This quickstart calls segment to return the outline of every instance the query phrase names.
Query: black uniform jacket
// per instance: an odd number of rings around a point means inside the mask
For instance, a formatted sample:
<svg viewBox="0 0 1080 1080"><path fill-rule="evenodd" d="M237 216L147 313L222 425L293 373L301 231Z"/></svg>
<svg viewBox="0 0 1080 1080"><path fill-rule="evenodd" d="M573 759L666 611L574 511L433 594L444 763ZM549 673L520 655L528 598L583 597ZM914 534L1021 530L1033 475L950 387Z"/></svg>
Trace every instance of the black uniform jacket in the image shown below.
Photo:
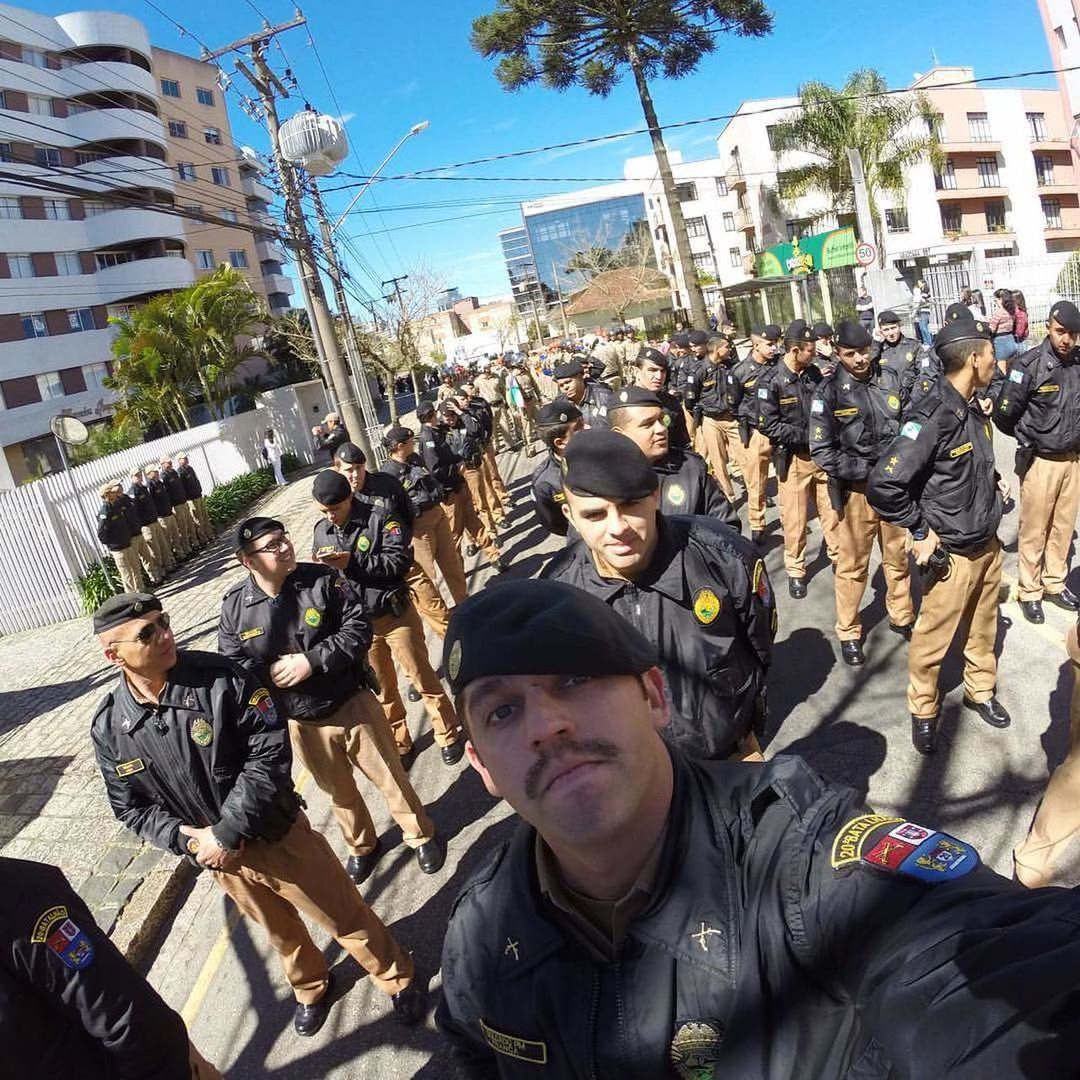
<svg viewBox="0 0 1080 1080"><path fill-rule="evenodd" d="M609 429L608 410L612 407L613 399L613 392L607 384L600 382L591 381L586 382L583 400L576 407L581 411L585 426L589 428Z"/></svg>
<svg viewBox="0 0 1080 1080"><path fill-rule="evenodd" d="M748 422L751 428L757 428L759 415L757 392L759 385L764 383L775 368L775 362L760 364L748 356L733 366L733 374L741 389L737 410L739 419Z"/></svg>
<svg viewBox="0 0 1080 1080"><path fill-rule="evenodd" d="M480 467L483 449L482 427L477 417L470 412L462 412L460 425L448 427L446 437L449 447L465 464L466 468L475 469Z"/></svg>
<svg viewBox="0 0 1080 1080"><path fill-rule="evenodd" d="M443 502L445 498L445 492L440 484L426 467L418 454L414 453L403 463L389 457L382 465L379 470L399 482L409 498L415 518Z"/></svg>
<svg viewBox="0 0 1080 1080"><path fill-rule="evenodd" d="M946 550L961 553L981 546L995 535L1002 516L1003 502L997 484L991 425L975 401L965 402L947 379L942 378L920 402L909 410L898 435L870 472L866 498L883 519L915 531L928 524L937 534Z"/></svg>
<svg viewBox="0 0 1080 1080"><path fill-rule="evenodd" d="M494 417L491 405L478 394L469 399L467 409L478 421L481 427L481 440L485 446L491 441L494 431Z"/></svg>
<svg viewBox="0 0 1080 1080"><path fill-rule="evenodd" d="M664 1080L698 1076L747 1080L831 1080L1052 1078L1076 1075L1080 904L1074 890L1022 890L981 865L971 846L892 816L869 816L855 791L826 783L797 757L780 757L766 764L691 761L674 752L675 788L663 853L650 905L632 922L616 961L598 964L556 923L536 884L533 829L523 826L466 885L451 914L442 957L443 995L435 1020L452 1044L456 1080ZM925 880L868 864L869 853L915 851L914 841L885 840L890 829L928 838L927 847L953 856L925 869Z"/></svg>
<svg viewBox="0 0 1080 1080"><path fill-rule="evenodd" d="M97 514L97 538L111 551L123 551L129 546L134 532L132 518L124 502L118 499L110 503L103 502Z"/></svg>
<svg viewBox="0 0 1080 1080"><path fill-rule="evenodd" d="M127 963L58 868L51 865L0 857L0 1038L0 1076L38 1080L190 1080L188 1036L182 1020Z"/></svg>
<svg viewBox="0 0 1080 1080"><path fill-rule="evenodd" d="M173 516L173 506L166 487L159 474L159 480L148 480L147 486L154 501L155 510L159 519Z"/></svg>
<svg viewBox="0 0 1080 1080"><path fill-rule="evenodd" d="M680 401L673 393L663 389L655 393L661 402L668 428L669 446L675 449L691 449L692 443L687 426L685 412Z"/></svg>
<svg viewBox="0 0 1080 1080"><path fill-rule="evenodd" d="M241 664L270 689L284 715L299 720L317 720L333 712L367 682L365 658L372 639L371 625L364 611L359 590L352 582L329 567L303 562L297 565L276 597L268 597L250 576L225 593L219 620L218 652ZM273 687L269 674L270 665L285 654L303 653L314 670L309 678L290 688Z"/></svg>
<svg viewBox="0 0 1080 1080"><path fill-rule="evenodd" d="M823 377L819 369L812 364L797 375L782 360L772 368L767 379L759 380L756 389L758 412L757 427L767 436L774 447L781 447L792 452L807 453L809 446L809 423L811 399Z"/></svg>
<svg viewBox="0 0 1080 1080"><path fill-rule="evenodd" d="M175 506L188 502L188 495L183 481L175 469L171 468L160 471L160 478L163 482L168 493L171 504Z"/></svg>
<svg viewBox="0 0 1080 1080"><path fill-rule="evenodd" d="M313 547L316 554L347 550L352 556L344 570L346 576L361 588L364 608L373 619L406 604L408 592L405 577L412 563L412 506L401 485L388 474L376 472L367 474L363 491L354 494L349 517L340 529L324 518L317 523L314 530Z"/></svg>
<svg viewBox="0 0 1080 1080"><path fill-rule="evenodd" d="M660 517L660 539L648 574L634 582L599 576L591 553L581 539L570 544L544 567L541 577L564 581L603 599L657 647L675 711L664 737L696 757L727 757L763 711L763 695L776 626L774 597L765 567L753 546L720 522L700 517Z"/></svg>
<svg viewBox="0 0 1080 1080"><path fill-rule="evenodd" d="M196 472L190 464L178 467L177 472L180 477L188 499L193 500L202 497L202 488Z"/></svg>
<svg viewBox="0 0 1080 1080"><path fill-rule="evenodd" d="M1036 453L1059 454L1080 451L1080 350L1074 349L1064 361L1054 352L1047 338L1039 346L1011 360L1005 381L998 393L993 417L997 427L1006 434L1015 435L1020 446L1034 448Z"/></svg>
<svg viewBox="0 0 1080 1080"><path fill-rule="evenodd" d="M671 450L661 461L651 464L660 481L660 510L667 515L681 514L714 518L741 532L741 524L736 511L708 471L708 465L701 456L690 450Z"/></svg>
<svg viewBox="0 0 1080 1080"><path fill-rule="evenodd" d="M187 852L178 825L212 826L216 838L228 848L236 848L242 839L280 840L295 819L299 806L290 775L291 752L288 734L268 690L232 661L208 652L181 650L156 707L137 703L123 679L102 701L92 721L91 736L113 812L122 823L147 842L181 855Z"/></svg>
<svg viewBox="0 0 1080 1080"><path fill-rule="evenodd" d="M874 363L866 380L858 380L841 366L820 383L811 403L810 450L813 461L833 479L856 483L866 481L873 464L891 444L899 432L902 404L897 377L891 370L878 368Z"/></svg>
<svg viewBox="0 0 1080 1080"><path fill-rule="evenodd" d="M559 459L549 452L547 458L532 474L531 488L536 516L546 530L561 537L568 534L569 522L562 511L565 500L562 481L562 471Z"/></svg>
<svg viewBox="0 0 1080 1080"><path fill-rule="evenodd" d="M445 430L442 425L425 425L419 429L419 452L425 466L447 492L457 491L465 482L459 468L461 459L447 443Z"/></svg>
<svg viewBox="0 0 1080 1080"><path fill-rule="evenodd" d="M154 524L157 520L157 513L153 497L145 483L132 483L128 488L126 494L134 506L136 514L140 527Z"/></svg>
<svg viewBox="0 0 1080 1080"><path fill-rule="evenodd" d="M686 407L696 418L700 415L714 419L735 419L738 404L742 397L741 388L732 366L727 363L705 363L700 366L693 381L687 384Z"/></svg>

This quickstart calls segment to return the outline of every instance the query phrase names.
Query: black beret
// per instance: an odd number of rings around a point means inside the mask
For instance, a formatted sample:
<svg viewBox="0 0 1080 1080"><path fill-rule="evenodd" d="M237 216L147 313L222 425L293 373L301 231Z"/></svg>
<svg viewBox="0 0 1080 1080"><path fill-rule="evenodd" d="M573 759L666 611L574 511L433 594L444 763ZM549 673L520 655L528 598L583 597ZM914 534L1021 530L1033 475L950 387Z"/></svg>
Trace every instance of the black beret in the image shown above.
<svg viewBox="0 0 1080 1080"><path fill-rule="evenodd" d="M834 330L831 325L824 321L820 321L813 325L812 332L816 338L834 337Z"/></svg>
<svg viewBox="0 0 1080 1080"><path fill-rule="evenodd" d="M897 314L891 310L884 310L878 316L878 325L881 326L892 324L899 324L901 320Z"/></svg>
<svg viewBox="0 0 1080 1080"><path fill-rule="evenodd" d="M385 448L390 449L413 438L415 433L412 429L402 426L392 426L386 432L383 439L383 444Z"/></svg>
<svg viewBox="0 0 1080 1080"><path fill-rule="evenodd" d="M964 304L957 302L951 304L946 308L944 318L945 322L955 321L961 319L973 319L972 311Z"/></svg>
<svg viewBox="0 0 1080 1080"><path fill-rule="evenodd" d="M285 532L285 526L280 520L262 516L248 518L242 522L238 528L236 536L236 549L240 550L251 542L267 534L277 531Z"/></svg>
<svg viewBox="0 0 1080 1080"><path fill-rule="evenodd" d="M767 324L762 331L761 336L772 342L777 342L782 338L783 334L781 327L777 324Z"/></svg>
<svg viewBox="0 0 1080 1080"><path fill-rule="evenodd" d="M707 344L709 336L705 331L698 330L694 330L687 335L689 345L694 346L702 346Z"/></svg>
<svg viewBox="0 0 1080 1080"><path fill-rule="evenodd" d="M584 369L580 361L573 360L556 366L553 371L553 378L556 380L566 379L584 375Z"/></svg>
<svg viewBox="0 0 1080 1080"><path fill-rule="evenodd" d="M858 320L843 320L838 325L836 333L835 343L840 347L861 349L870 347L873 342L872 336Z"/></svg>
<svg viewBox="0 0 1080 1080"><path fill-rule="evenodd" d="M550 580L524 579L485 589L468 597L453 609L444 645L444 667L453 693L458 696L470 682L490 676L575 674L602 677L642 674L657 664L656 649L638 630L601 599L566 583Z"/></svg>
<svg viewBox="0 0 1080 1080"><path fill-rule="evenodd" d="M418 420L423 421L435 414L435 406L430 402L424 402L417 406L416 413Z"/></svg>
<svg viewBox="0 0 1080 1080"><path fill-rule="evenodd" d="M312 494L315 501L323 506L332 506L340 503L351 496L352 490L350 483L343 474L333 470L325 470L318 474L313 483Z"/></svg>
<svg viewBox="0 0 1080 1080"><path fill-rule="evenodd" d="M614 393L612 400L608 407L610 411L625 407L640 406L648 406L662 408L663 403L655 392L638 386L630 386L621 389Z"/></svg>
<svg viewBox="0 0 1080 1080"><path fill-rule="evenodd" d="M681 332L671 336L670 341L672 345L684 349L688 349L690 344L689 337L689 333Z"/></svg>
<svg viewBox="0 0 1080 1080"><path fill-rule="evenodd" d="M959 319L946 323L936 334L933 341L934 347L938 348L955 342L966 341L992 340L992 334L987 323L982 320L976 320L969 317L966 321Z"/></svg>
<svg viewBox="0 0 1080 1080"><path fill-rule="evenodd" d="M578 434L569 444L564 455L563 487L577 494L619 501L629 501L642 498L655 492L658 487L658 478L642 451L629 438L616 432L600 429L586 429Z"/></svg>
<svg viewBox="0 0 1080 1080"><path fill-rule="evenodd" d="M1075 304L1064 299L1054 304L1049 313L1048 322L1052 319L1056 321L1065 329L1071 331L1080 331L1080 311Z"/></svg>
<svg viewBox="0 0 1080 1080"><path fill-rule="evenodd" d="M670 360L664 353L657 349L651 347L647 347L639 351L638 360L645 360L659 367L666 369L669 367Z"/></svg>
<svg viewBox="0 0 1080 1080"><path fill-rule="evenodd" d="M152 611L162 611L162 605L159 599L152 594L137 592L125 592L111 597L102 603L94 612L92 617L93 633L99 634L116 627L134 618L141 617Z"/></svg>
<svg viewBox="0 0 1080 1080"><path fill-rule="evenodd" d="M335 453L335 459L350 465L362 465L366 464L366 456L360 448L351 442L345 442L338 447Z"/></svg>
<svg viewBox="0 0 1080 1080"><path fill-rule="evenodd" d="M798 319L790 323L784 334L785 341L800 342L811 342L815 340L815 335L812 329L808 325L805 320Z"/></svg>
<svg viewBox="0 0 1080 1080"><path fill-rule="evenodd" d="M578 408L566 399L560 397L545 405L538 411L536 423L541 427L551 426L566 423L570 423L582 418L582 413Z"/></svg>

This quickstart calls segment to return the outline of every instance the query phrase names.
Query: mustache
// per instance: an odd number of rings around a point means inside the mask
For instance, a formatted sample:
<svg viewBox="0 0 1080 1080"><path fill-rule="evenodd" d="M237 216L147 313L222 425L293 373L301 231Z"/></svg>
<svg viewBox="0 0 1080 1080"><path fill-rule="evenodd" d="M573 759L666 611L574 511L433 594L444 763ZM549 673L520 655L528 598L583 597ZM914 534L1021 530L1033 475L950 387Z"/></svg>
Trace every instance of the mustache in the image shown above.
<svg viewBox="0 0 1080 1080"><path fill-rule="evenodd" d="M549 765L573 754L583 757L593 757L608 761L618 759L619 751L615 744L602 739L578 740L568 740L558 743L554 749L541 751L527 772L524 785L526 797L533 800L538 796L541 780Z"/></svg>

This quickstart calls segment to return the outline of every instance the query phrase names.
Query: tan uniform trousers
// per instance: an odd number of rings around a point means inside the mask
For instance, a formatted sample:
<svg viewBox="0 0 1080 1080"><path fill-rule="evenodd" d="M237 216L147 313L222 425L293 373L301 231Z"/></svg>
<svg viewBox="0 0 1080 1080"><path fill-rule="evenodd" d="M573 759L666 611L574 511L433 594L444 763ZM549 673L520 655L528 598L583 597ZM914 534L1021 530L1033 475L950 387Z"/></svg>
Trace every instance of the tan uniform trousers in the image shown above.
<svg viewBox="0 0 1080 1080"><path fill-rule="evenodd" d="M494 485L487 465L482 455L479 467L476 471L488 506L495 521L500 524L508 512Z"/></svg>
<svg viewBox="0 0 1080 1080"><path fill-rule="evenodd" d="M109 551L115 563L125 592L144 592L141 577L142 573L140 561L134 544L130 543L123 551Z"/></svg>
<svg viewBox="0 0 1080 1080"><path fill-rule="evenodd" d="M790 578L803 578L806 572L805 557L810 501L813 498L822 527L829 559L836 562L838 547L837 539L838 517L829 500L827 487L828 479L824 471L813 462L807 452L792 455L786 479L778 482L779 505L784 538L784 559L786 572Z"/></svg>
<svg viewBox="0 0 1080 1080"><path fill-rule="evenodd" d="M372 623L374 636L368 657L380 685L378 698L391 728L399 754L405 755L413 745L408 727L405 707L400 695L395 662L420 695L431 720L436 743L444 747L453 744L459 738L459 726L456 713L430 662L419 617L414 606L410 603L399 617L389 613L375 618Z"/></svg>
<svg viewBox="0 0 1080 1080"><path fill-rule="evenodd" d="M501 402L497 404L488 402L492 404L493 416L493 442L501 442L503 449L507 449L514 445L515 440L512 428L512 419L510 410L506 404Z"/></svg>
<svg viewBox="0 0 1080 1080"><path fill-rule="evenodd" d="M741 461L742 449L739 433L738 422L734 420L721 420L703 417L702 425L700 430L706 458L721 489L730 502L735 500L735 492L731 477L734 473L734 466Z"/></svg>
<svg viewBox="0 0 1080 1080"><path fill-rule="evenodd" d="M166 540L178 561L189 553L190 549L184 542L178 527L175 512L171 516L159 518L158 522L165 534Z"/></svg>
<svg viewBox="0 0 1080 1080"><path fill-rule="evenodd" d="M449 611L436 585L414 558L405 576L405 580L412 600L422 620L440 639L445 638L449 621Z"/></svg>
<svg viewBox="0 0 1080 1080"><path fill-rule="evenodd" d="M489 502L488 490L481 469L465 466L462 471L467 486L474 506L480 519L488 533L493 537L496 535L497 516L494 509Z"/></svg>
<svg viewBox="0 0 1080 1080"><path fill-rule="evenodd" d="M511 500L500 473L494 451L493 442L489 442L484 448L483 461L489 480L504 511L508 510Z"/></svg>
<svg viewBox="0 0 1080 1080"><path fill-rule="evenodd" d="M173 510L177 528L186 547L189 552L193 551L199 546L199 542L194 523L188 503L186 502L174 506Z"/></svg>
<svg viewBox="0 0 1080 1080"><path fill-rule="evenodd" d="M155 555L151 546L146 540L141 531L132 536L131 544L137 559L145 568L151 583L160 581L163 576L163 571Z"/></svg>
<svg viewBox="0 0 1080 1080"><path fill-rule="evenodd" d="M155 521L151 524L142 526L141 530L144 538L150 546L159 565L164 572L171 572L176 567L176 561L167 538L165 530L159 521Z"/></svg>
<svg viewBox="0 0 1080 1080"><path fill-rule="evenodd" d="M1070 741L1068 755L1051 777L1027 837L1014 851L1016 877L1027 887L1034 888L1053 884L1076 885L1080 880L1080 848L1075 846L1080 838L1080 650L1077 645L1077 629L1074 625L1068 632L1067 643L1070 653L1073 682L1070 716ZM1054 880L1057 869L1063 871L1062 880Z"/></svg>
<svg viewBox="0 0 1080 1080"><path fill-rule="evenodd" d="M366 689L355 694L337 710L317 723L289 719L289 728L293 749L320 789L329 796L349 854L363 857L374 850L378 835L364 799L356 784L354 766L381 792L394 821L401 827L404 843L413 849L434 838L435 828L403 768L387 721L374 694Z"/></svg>
<svg viewBox="0 0 1080 1080"><path fill-rule="evenodd" d="M205 541L209 542L214 536L214 532L207 509L204 495L192 501L188 504L192 507L192 515L198 530L202 535Z"/></svg>
<svg viewBox="0 0 1080 1080"><path fill-rule="evenodd" d="M747 507L751 532L763 532L766 527L766 500L769 471L771 460L771 444L767 437L757 430L752 430L748 447L742 449L742 470L747 489Z"/></svg>
<svg viewBox="0 0 1080 1080"><path fill-rule="evenodd" d="M864 483L850 488L838 526L838 552L835 587L836 617L835 633L841 642L862 640L862 629L859 611L868 579L870 558L876 539L882 554L882 569L886 585L886 607L890 621L897 626L910 626L916 619L911 597L909 562L907 551L907 530L882 520L867 501Z"/></svg>
<svg viewBox="0 0 1080 1080"><path fill-rule="evenodd" d="M1018 545L1018 600L1023 601L1041 600L1044 594L1056 595L1064 589L1068 572L1068 556L1080 502L1080 456L1074 453L1058 460L1036 457L1021 482Z"/></svg>
<svg viewBox="0 0 1080 1080"><path fill-rule="evenodd" d="M500 556L499 550L478 514L467 485L463 485L450 494L444 508L447 515L454 544L459 544L466 533L472 538L472 542L483 551L490 562L497 560Z"/></svg>
<svg viewBox="0 0 1080 1080"><path fill-rule="evenodd" d="M260 840L248 841L236 871L210 871L218 884L232 898L241 912L265 928L299 1004L314 1004L325 994L328 983L327 961L321 949L316 946L298 912L302 912L321 925L367 971L375 986L388 995L400 992L412 982L414 963L375 913L368 907L325 838L312 829L306 815L301 812L289 832L275 844Z"/></svg>
<svg viewBox="0 0 1080 1080"><path fill-rule="evenodd" d="M937 717L940 705L938 679L942 662L959 627L965 627L963 684L965 697L976 703L987 702L995 693L997 667L995 651L998 615L998 594L1001 582L1002 556L1000 544L996 537L972 554L950 554L947 576L933 584L923 597L909 648L909 683L907 695L910 715L925 719Z"/></svg>
<svg viewBox="0 0 1080 1080"><path fill-rule="evenodd" d="M437 581L436 566L439 570L455 604L462 602L468 596L468 591L461 554L452 534L449 519L441 504L426 511L414 521L413 538L413 549L414 559L432 583Z"/></svg>

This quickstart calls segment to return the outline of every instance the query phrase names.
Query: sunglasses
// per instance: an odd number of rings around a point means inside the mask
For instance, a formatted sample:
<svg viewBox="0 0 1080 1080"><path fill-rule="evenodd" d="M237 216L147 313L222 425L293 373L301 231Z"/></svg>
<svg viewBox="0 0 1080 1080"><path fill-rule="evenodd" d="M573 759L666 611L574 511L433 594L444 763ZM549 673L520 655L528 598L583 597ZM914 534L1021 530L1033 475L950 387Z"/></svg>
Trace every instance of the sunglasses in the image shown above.
<svg viewBox="0 0 1080 1080"><path fill-rule="evenodd" d="M247 553L250 555L265 553L270 553L277 554L289 549L292 545L287 533L284 533L280 536L270 541L261 547L252 549Z"/></svg>
<svg viewBox="0 0 1080 1080"><path fill-rule="evenodd" d="M156 622L146 624L132 639L116 639L110 644L131 643L145 647L150 645L158 634L167 632L170 627L170 616L163 611Z"/></svg>

